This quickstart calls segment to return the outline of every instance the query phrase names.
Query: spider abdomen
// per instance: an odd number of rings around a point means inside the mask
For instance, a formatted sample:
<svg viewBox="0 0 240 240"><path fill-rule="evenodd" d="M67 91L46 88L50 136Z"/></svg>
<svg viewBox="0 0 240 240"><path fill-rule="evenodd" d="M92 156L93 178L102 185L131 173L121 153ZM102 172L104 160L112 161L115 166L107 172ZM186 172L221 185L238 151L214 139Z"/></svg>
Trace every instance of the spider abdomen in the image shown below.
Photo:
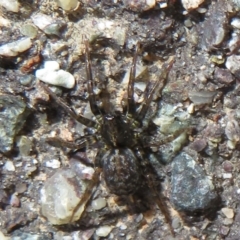
<svg viewBox="0 0 240 240"><path fill-rule="evenodd" d="M117 195L126 195L130 194L134 192L138 189L141 176L140 171L140 165L139 161L131 149L127 148L118 148L116 149L112 149L106 152L102 159L102 164L104 176L106 183L108 187L111 192Z"/></svg>

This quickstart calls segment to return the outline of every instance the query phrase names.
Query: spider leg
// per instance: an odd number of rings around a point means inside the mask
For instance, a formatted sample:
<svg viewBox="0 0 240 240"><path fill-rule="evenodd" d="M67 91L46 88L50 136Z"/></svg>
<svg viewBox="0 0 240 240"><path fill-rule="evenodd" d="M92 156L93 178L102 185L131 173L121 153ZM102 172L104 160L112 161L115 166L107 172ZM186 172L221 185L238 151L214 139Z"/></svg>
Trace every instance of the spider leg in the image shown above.
<svg viewBox="0 0 240 240"><path fill-rule="evenodd" d="M142 149L136 148L135 151L136 156L140 159L140 162L142 166L143 172L143 176L146 180L149 188L152 192L154 197L154 199L163 215L164 215L166 221L168 225L172 235L174 236L175 234L171 224L172 221L170 211L169 213L168 207L164 200L164 196L161 192L159 188L156 184L157 180L155 177L154 170L150 163L146 160L146 158L141 150Z"/></svg>
<svg viewBox="0 0 240 240"><path fill-rule="evenodd" d="M127 113L131 115L134 115L135 113L135 109L134 94L134 82L136 75L136 66L137 56L139 49L139 44L137 44L135 52L133 59L132 66L131 66L129 79L127 95L128 95L127 109Z"/></svg>
<svg viewBox="0 0 240 240"><path fill-rule="evenodd" d="M47 86L40 82L39 81L40 86L55 100L57 104L61 106L64 110L65 111L74 119L84 125L88 127L92 127L96 128L97 127L97 123L94 121L84 117L85 116L79 115L78 115L64 102L53 93Z"/></svg>
<svg viewBox="0 0 240 240"><path fill-rule="evenodd" d="M168 135L168 136L161 139L155 140L156 139L151 140L153 139L147 139L145 143L144 142L144 147L151 147L160 146L167 143L171 142L176 139L176 137L180 136L182 133L189 134L190 134L190 133L193 129L193 127L187 127L189 128L185 127L187 128L182 128L176 131L172 134Z"/></svg>
<svg viewBox="0 0 240 240"><path fill-rule="evenodd" d="M92 112L96 117L101 116L101 112L98 106L97 105L96 97L94 91L94 83L92 73L92 66L90 58L89 48L89 44L88 40L85 40L85 56L86 68L87 82L87 86L88 90L89 98L90 107Z"/></svg>
<svg viewBox="0 0 240 240"><path fill-rule="evenodd" d="M86 191L84 193L79 202L73 211L72 214L71 218L69 222L72 222L73 218L75 214L78 210L80 206L89 201L92 195L93 190L99 183L99 178L101 171L101 169L99 168L95 168L95 172L94 173L91 181L90 181ZM87 204L84 205L87 206Z"/></svg>
<svg viewBox="0 0 240 240"><path fill-rule="evenodd" d="M152 85L151 82L149 82L145 90L144 94L144 98L140 112L136 114L135 118L139 121L142 121L145 117L149 106L153 97L155 91L158 87L161 82L162 82L162 85L159 90L160 92L162 91L166 84L168 74L173 64L174 60L174 59L168 63L164 63L162 68L163 68L161 73L159 77L159 80L155 82L153 86L150 85Z"/></svg>
<svg viewBox="0 0 240 240"><path fill-rule="evenodd" d="M46 142L47 141L50 145L56 146L56 145L69 148L72 149L82 149L87 147L95 143L98 140L93 136L85 136L83 137L78 139L74 142L72 142L66 141L62 139L57 137L47 138Z"/></svg>

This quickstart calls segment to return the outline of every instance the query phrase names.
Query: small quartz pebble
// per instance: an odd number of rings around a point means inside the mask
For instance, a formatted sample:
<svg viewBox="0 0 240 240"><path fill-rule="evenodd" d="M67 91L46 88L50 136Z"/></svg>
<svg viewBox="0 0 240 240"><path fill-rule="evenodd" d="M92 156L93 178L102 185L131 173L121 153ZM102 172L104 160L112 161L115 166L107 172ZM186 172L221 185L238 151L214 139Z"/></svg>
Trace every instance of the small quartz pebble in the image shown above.
<svg viewBox="0 0 240 240"><path fill-rule="evenodd" d="M25 183L20 183L22 182L16 184L16 192L19 193L24 193L27 189L27 184Z"/></svg>
<svg viewBox="0 0 240 240"><path fill-rule="evenodd" d="M96 231L96 235L98 235L100 237L107 237L111 231L112 229L112 227L107 225L99 227Z"/></svg>
<svg viewBox="0 0 240 240"><path fill-rule="evenodd" d="M205 1L203 0L182 0L182 4L183 6L187 11L195 9L199 7L199 5L203 3Z"/></svg>
<svg viewBox="0 0 240 240"><path fill-rule="evenodd" d="M236 55L232 55L228 57L226 61L225 66L228 67L226 68L230 70L230 72L238 78L240 77L239 68L239 64L240 56Z"/></svg>
<svg viewBox="0 0 240 240"><path fill-rule="evenodd" d="M232 225L233 221L232 217L231 219L229 218L224 218L222 222L224 225Z"/></svg>
<svg viewBox="0 0 240 240"><path fill-rule="evenodd" d="M222 226L221 226L220 230L221 234L226 236L227 235L228 235L230 229L228 228L230 227Z"/></svg>
<svg viewBox="0 0 240 240"><path fill-rule="evenodd" d="M136 1L128 0L124 0L123 2L126 7L131 9L135 11L145 11L150 9L154 7L156 3L156 1L154 0L140 0ZM159 4L160 8L165 8L166 6L166 2L161 0L160 2L159 0Z"/></svg>
<svg viewBox="0 0 240 240"><path fill-rule="evenodd" d="M45 27L53 23L54 21L51 17L41 13L36 13L38 14L33 15L31 18L33 22L39 29L44 30Z"/></svg>
<svg viewBox="0 0 240 240"><path fill-rule="evenodd" d="M19 207L20 205L20 201L17 195L17 193L16 193L12 194L12 195L10 199L10 205L13 207Z"/></svg>
<svg viewBox="0 0 240 240"><path fill-rule="evenodd" d="M26 136L21 136L17 138L17 145L19 149L20 155L24 156L28 156L30 154L32 146L32 141Z"/></svg>
<svg viewBox="0 0 240 240"><path fill-rule="evenodd" d="M1 16L0 17L0 26L9 27L10 27L11 23L8 19L4 18Z"/></svg>
<svg viewBox="0 0 240 240"><path fill-rule="evenodd" d="M44 64L44 69L48 69L54 71L55 70L59 70L60 68L59 63L55 61L46 61Z"/></svg>
<svg viewBox="0 0 240 240"><path fill-rule="evenodd" d="M60 168L61 164L59 160L57 159L53 159L51 160L46 162L46 167L52 168L55 169Z"/></svg>
<svg viewBox="0 0 240 240"><path fill-rule="evenodd" d="M224 215L228 218L232 219L234 217L234 213L233 209L229 208L222 208L221 210Z"/></svg>
<svg viewBox="0 0 240 240"><path fill-rule="evenodd" d="M181 222L179 218L177 217L175 217L172 222L172 227L175 229L179 228L181 226Z"/></svg>
<svg viewBox="0 0 240 240"><path fill-rule="evenodd" d="M223 173L223 178L226 179L231 179L232 177L232 173Z"/></svg>
<svg viewBox="0 0 240 240"><path fill-rule="evenodd" d="M66 224L75 221L79 219L84 211L87 202L91 195L85 195L89 185L90 181L85 181L80 179L73 170L69 169L59 169L54 175L45 181L44 186L41 190L41 210L43 215L47 218L50 223L57 225Z"/></svg>
<svg viewBox="0 0 240 240"><path fill-rule="evenodd" d="M31 18L34 24L40 29L44 32L49 35L55 35L60 36L61 33L60 32L61 28L65 25L60 21L56 21L58 20L54 19L47 15L40 13L36 13L38 14L34 14Z"/></svg>
<svg viewBox="0 0 240 240"><path fill-rule="evenodd" d="M12 161L8 160L8 162L7 160L5 164L4 167L7 171L15 171L15 167Z"/></svg>
<svg viewBox="0 0 240 240"><path fill-rule="evenodd" d="M24 24L21 28L20 30L22 34L26 36L31 38L35 38L37 36L38 30L33 24Z"/></svg>
<svg viewBox="0 0 240 240"><path fill-rule="evenodd" d="M0 0L0 6L4 7L7 11L16 12L20 11L19 10L19 4L17 0Z"/></svg>
<svg viewBox="0 0 240 240"><path fill-rule="evenodd" d="M106 205L106 200L103 198L98 198L96 199L91 202L92 209L93 208L95 210L99 210L105 207Z"/></svg>
<svg viewBox="0 0 240 240"><path fill-rule="evenodd" d="M30 38L23 38L14 42L8 43L1 46L0 47L0 54L1 56L12 57L17 56L18 54L27 50L32 46L32 42Z"/></svg>
<svg viewBox="0 0 240 240"><path fill-rule="evenodd" d="M42 81L46 83L53 84L51 85L61 86L69 89L73 88L75 84L75 80L74 76L70 73L60 69L59 71L59 65L57 62L53 61L48 61L44 63L44 68L36 71L36 77Z"/></svg>
<svg viewBox="0 0 240 240"><path fill-rule="evenodd" d="M71 11L77 9L79 5L80 4L78 0L56 0L57 3L59 7L60 7L64 10L67 11Z"/></svg>
<svg viewBox="0 0 240 240"><path fill-rule="evenodd" d="M10 240L10 238L9 237L5 237L4 235L0 230L0 239L3 240Z"/></svg>
<svg viewBox="0 0 240 240"><path fill-rule="evenodd" d="M238 18L233 18L231 21L231 25L236 28L239 29L240 29L240 19Z"/></svg>
<svg viewBox="0 0 240 240"><path fill-rule="evenodd" d="M190 91L188 94L189 98L195 105L200 104L205 104L210 103L212 102L214 97L216 94L216 92L206 91Z"/></svg>

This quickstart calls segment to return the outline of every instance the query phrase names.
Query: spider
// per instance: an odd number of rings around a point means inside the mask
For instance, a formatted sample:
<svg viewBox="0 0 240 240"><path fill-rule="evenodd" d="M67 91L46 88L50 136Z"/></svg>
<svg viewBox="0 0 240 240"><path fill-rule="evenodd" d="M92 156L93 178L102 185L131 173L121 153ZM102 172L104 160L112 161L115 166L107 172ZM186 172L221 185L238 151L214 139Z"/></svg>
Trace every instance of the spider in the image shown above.
<svg viewBox="0 0 240 240"><path fill-rule="evenodd" d="M149 142L146 141L146 132L147 127L143 127L142 123L145 118L154 94L161 84L160 91L162 91L167 80L167 76L173 64L173 60L168 63L163 64L162 72L157 81L153 85L150 81L146 87L144 94L144 99L139 109L134 99L134 82L136 74L136 63L139 50L139 44L137 45L130 71L130 75L127 90L127 102L122 112L107 113L103 107L99 106L96 95L94 92L95 83L92 72L92 66L90 58L89 42L85 39L85 57L87 84L88 98L91 110L95 117L95 120L88 119L81 115L77 115L64 101L59 98L44 84L40 83L46 92L74 119L87 127L95 130L94 134L89 134L76 140L75 142L68 142L58 138L49 138L47 142L58 142L63 146L76 150L84 149L98 143L101 147L98 151L95 161L95 172L98 176L102 171L107 186L111 193L122 196L134 194L144 182L151 191L157 204L164 215L170 227L172 234L174 234L170 224L171 218L166 204L163 200L162 194L159 188L159 184L156 184L156 175L153 168L148 160L148 156L150 152ZM169 136L166 141L171 141L173 137ZM162 144L160 140L159 142L154 144Z"/></svg>

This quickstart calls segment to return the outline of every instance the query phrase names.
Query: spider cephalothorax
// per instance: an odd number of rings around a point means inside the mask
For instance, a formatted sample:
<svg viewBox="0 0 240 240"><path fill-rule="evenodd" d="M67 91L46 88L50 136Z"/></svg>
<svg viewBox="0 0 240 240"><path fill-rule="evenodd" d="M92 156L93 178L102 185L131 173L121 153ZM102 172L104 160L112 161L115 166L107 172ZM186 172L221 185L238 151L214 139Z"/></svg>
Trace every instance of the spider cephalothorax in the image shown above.
<svg viewBox="0 0 240 240"><path fill-rule="evenodd" d="M127 103L122 112L117 112L109 113L99 106L96 95L93 90L95 86L94 79L92 75L92 70L89 51L89 43L85 40L86 54L85 52L86 61L86 65L88 98L91 110L95 116L95 120L88 119L81 115L78 115L52 92L49 88L42 84L43 87L70 116L87 127L95 129L94 134L90 134L81 138L74 142L68 142L55 138L48 139L48 141L58 141L63 145L72 149L83 149L97 143L99 150L95 162L95 168L103 171L105 181L108 187L111 192L120 196L134 193L144 182L152 191L158 205L163 212L169 223L169 217L166 213L167 209L164 209L163 204L160 198L161 194L158 187L154 183L156 178L151 174L154 172L147 158L151 148L145 146L149 144L144 142L146 131L142 127L142 123L145 117L155 91L162 82L162 89L173 62L164 64L162 68L162 72L157 81L153 84L149 82L144 93L144 99L142 105L138 110L134 98L134 83L136 72L136 62L138 51L137 49L133 59L129 80L127 92Z"/></svg>

